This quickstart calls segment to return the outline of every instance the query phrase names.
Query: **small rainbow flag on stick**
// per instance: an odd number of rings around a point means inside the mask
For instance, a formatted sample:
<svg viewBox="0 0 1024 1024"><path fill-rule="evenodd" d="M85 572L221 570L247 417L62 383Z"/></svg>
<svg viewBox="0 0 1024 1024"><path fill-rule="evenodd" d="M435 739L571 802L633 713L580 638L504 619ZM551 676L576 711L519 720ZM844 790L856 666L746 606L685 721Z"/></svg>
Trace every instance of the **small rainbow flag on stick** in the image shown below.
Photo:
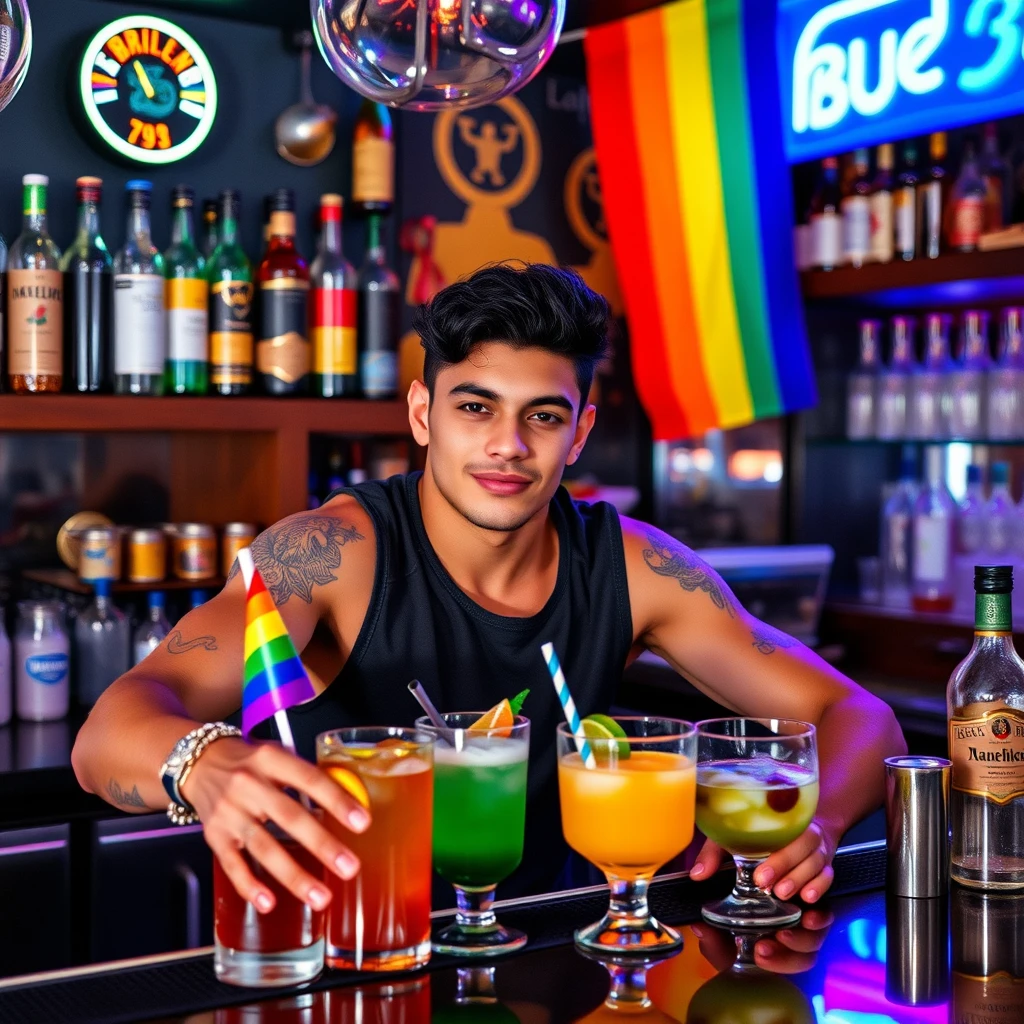
<svg viewBox="0 0 1024 1024"><path fill-rule="evenodd" d="M274 601L253 561L250 548L239 551L238 560L247 592L244 649L244 682L242 696L242 730L246 736L261 722L273 716L283 743L294 752L295 748L285 709L314 697L315 692Z"/></svg>

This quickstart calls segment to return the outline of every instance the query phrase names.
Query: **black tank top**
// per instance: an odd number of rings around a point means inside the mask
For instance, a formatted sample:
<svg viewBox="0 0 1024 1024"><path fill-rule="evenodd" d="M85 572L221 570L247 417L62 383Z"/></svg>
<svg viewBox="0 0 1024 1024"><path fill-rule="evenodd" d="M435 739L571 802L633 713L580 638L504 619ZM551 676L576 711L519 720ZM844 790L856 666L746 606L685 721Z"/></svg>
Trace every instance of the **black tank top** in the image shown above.
<svg viewBox="0 0 1024 1024"><path fill-rule="evenodd" d="M527 618L500 616L479 606L460 589L441 564L424 530L418 494L419 472L336 491L353 495L373 520L377 549L375 579L368 611L348 661L333 682L313 700L288 711L300 755L313 759L316 734L333 728L362 724L410 725L421 712L406 687L411 679L419 679L440 711L483 710L529 686L531 691L521 712L531 720L526 847L522 866L498 891L505 897L546 889L564 863L564 848L558 812L555 729L563 716L540 649L547 640L555 646L581 716L609 709L626 664L633 637L621 528L613 505L576 503L560 487L549 508L560 541L556 587L541 612Z"/></svg>

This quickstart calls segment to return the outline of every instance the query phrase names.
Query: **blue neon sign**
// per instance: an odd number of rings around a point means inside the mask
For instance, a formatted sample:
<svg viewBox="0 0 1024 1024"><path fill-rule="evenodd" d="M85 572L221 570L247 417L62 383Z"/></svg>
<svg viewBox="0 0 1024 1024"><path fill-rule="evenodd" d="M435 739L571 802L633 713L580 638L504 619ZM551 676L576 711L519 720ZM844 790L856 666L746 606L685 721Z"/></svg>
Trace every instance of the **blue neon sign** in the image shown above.
<svg viewBox="0 0 1024 1024"><path fill-rule="evenodd" d="M1024 0L779 0L777 37L785 148L792 163L843 152L858 147L1024 112Z"/></svg>

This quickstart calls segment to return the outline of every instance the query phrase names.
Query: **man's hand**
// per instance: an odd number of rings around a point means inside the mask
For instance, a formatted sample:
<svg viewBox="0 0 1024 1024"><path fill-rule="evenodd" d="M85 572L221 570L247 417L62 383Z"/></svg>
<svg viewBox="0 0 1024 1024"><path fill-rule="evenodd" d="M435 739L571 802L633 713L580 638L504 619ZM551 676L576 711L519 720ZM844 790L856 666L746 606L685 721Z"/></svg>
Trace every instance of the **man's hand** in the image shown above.
<svg viewBox="0 0 1024 1024"><path fill-rule="evenodd" d="M363 832L370 824L370 814L318 768L298 758L275 743L250 743L236 738L217 740L206 750L186 780L182 794L197 811L203 824L205 839L239 894L264 914L274 909L274 894L255 877L242 854L243 849L292 894L318 911L325 909L332 896L323 882L302 869L263 825L271 820L342 879L349 880L359 872L359 860L306 809L282 790L286 787L305 795L353 832Z"/></svg>
<svg viewBox="0 0 1024 1024"><path fill-rule="evenodd" d="M839 839L820 819L815 819L803 834L791 843L766 859L754 872L754 881L758 887L772 890L779 899L790 899L797 893L805 903L815 903L833 883L834 874L831 864ZM690 873L690 877L698 880L713 875L721 864L723 849L707 839Z"/></svg>
<svg viewBox="0 0 1024 1024"><path fill-rule="evenodd" d="M777 932L770 936L759 936L754 947L754 962L763 969L777 974L793 974L802 973L812 968L834 920L833 913L821 910L810 910L805 913L798 925ZM737 952L735 938L728 932L701 922L691 926L692 933L698 938L701 955L719 971L727 970L735 961Z"/></svg>

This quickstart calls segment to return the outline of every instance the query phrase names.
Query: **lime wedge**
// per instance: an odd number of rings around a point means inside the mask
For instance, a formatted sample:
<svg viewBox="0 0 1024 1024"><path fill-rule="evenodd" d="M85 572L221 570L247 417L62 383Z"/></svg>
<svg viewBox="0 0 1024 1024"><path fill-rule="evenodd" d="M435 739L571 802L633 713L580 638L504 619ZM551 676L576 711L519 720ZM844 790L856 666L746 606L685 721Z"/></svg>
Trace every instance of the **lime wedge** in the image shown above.
<svg viewBox="0 0 1024 1024"><path fill-rule="evenodd" d="M589 741L596 757L608 757L612 752L612 743L617 746L617 759L628 759L630 755L630 745L621 726L610 717L602 714L592 714L582 720L583 732Z"/></svg>

